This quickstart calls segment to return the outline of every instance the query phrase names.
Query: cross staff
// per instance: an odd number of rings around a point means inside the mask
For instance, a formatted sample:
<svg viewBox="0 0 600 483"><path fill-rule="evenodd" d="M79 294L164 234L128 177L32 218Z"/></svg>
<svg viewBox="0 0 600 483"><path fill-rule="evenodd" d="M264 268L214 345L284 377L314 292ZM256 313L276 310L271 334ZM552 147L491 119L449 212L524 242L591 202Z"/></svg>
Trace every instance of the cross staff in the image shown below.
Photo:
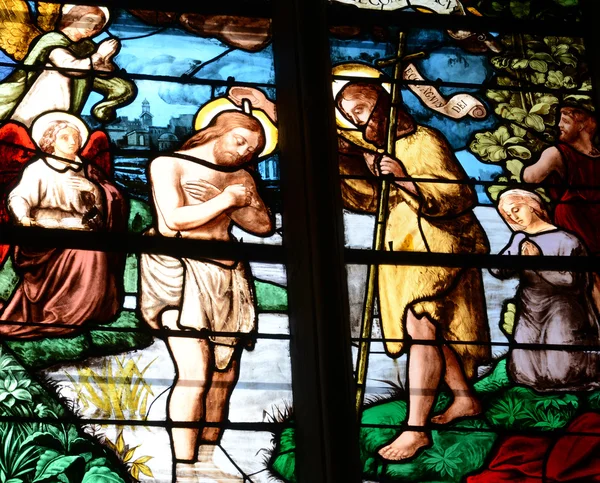
<svg viewBox="0 0 600 483"><path fill-rule="evenodd" d="M361 326L361 337L358 354L357 367L357 380L356 409L359 420L364 400L370 341L372 333L373 314L377 284L377 265L369 265L368 270L366 295ZM383 60L377 64L386 66L394 64L394 70L391 89L391 103L386 142L386 152L393 157L397 127L397 117L398 107L402 99L400 79L402 79L406 38L405 32L399 32L397 55L393 58ZM388 214L389 193L392 180L386 176L381 179L380 193L378 203L374 244L373 250L378 251L384 249L385 227Z"/></svg>

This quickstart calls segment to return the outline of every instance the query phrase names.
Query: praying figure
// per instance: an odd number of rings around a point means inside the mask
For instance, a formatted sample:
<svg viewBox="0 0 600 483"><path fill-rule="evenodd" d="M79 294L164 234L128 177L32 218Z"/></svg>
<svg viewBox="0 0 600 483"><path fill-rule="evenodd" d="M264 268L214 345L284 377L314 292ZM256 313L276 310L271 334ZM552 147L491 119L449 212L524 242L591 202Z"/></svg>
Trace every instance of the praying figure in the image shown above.
<svg viewBox="0 0 600 483"><path fill-rule="evenodd" d="M141 254L141 313L151 328L163 330L176 367L176 379L168 401L168 419L179 424L170 431L175 466L174 482L231 480L213 463L213 453L223 434L222 424L227 420L230 398L239 377L242 348L253 348L253 334L258 330L254 291L249 265L241 260L178 257L156 254ZM275 148L277 131L273 123L274 105L259 91L250 88L232 87L228 98L218 98L205 105L196 116L196 132L177 152L154 159L149 168L157 224L153 231L163 237L233 242L230 230L233 224L257 236L269 236L273 230L273 218L258 192L250 163L258 157L270 154ZM243 103L244 111L238 109L235 102Z"/></svg>
<svg viewBox="0 0 600 483"><path fill-rule="evenodd" d="M128 204L119 190L100 167L89 154L103 151L108 142L104 133L94 132L88 142L88 129L81 120L65 112L53 112L42 115L33 123L31 137L43 154L27 164L16 185L10 192L7 199L8 213L17 225L96 232L109 231L126 231ZM21 281L0 312L0 321L8 321L12 323L0 323L1 338L30 338L46 336L62 336L74 333L84 322L109 322L120 309L123 295L124 255L98 251L67 248L39 248L15 246L12 256L14 268L21 277ZM27 146L26 131L22 129L15 131Z"/></svg>
<svg viewBox="0 0 600 483"><path fill-rule="evenodd" d="M492 269L491 274L502 279L518 276L520 281L517 293L517 313L513 335L515 346L511 348L508 356L507 369L510 376L515 382L529 386L538 391L565 391L586 390L600 386L599 371L599 352L583 349L568 350L568 346L600 346L600 327L591 294L592 288L592 278L590 273L552 270L512 269ZM500 195L498 208L502 216L514 232L509 243L499 254L510 256L588 256L588 251L580 239L575 235L560 229L550 222L550 218L541 198L535 193L519 189L511 189ZM519 344L533 344L541 347L519 348ZM557 348L545 348L544 345L561 346Z"/></svg>

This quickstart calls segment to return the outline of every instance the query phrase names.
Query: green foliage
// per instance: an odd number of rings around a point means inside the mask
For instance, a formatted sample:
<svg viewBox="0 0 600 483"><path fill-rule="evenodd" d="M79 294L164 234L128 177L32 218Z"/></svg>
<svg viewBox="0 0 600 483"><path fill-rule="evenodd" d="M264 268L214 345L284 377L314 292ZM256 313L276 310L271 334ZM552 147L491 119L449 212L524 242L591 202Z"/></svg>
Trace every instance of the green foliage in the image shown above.
<svg viewBox="0 0 600 483"><path fill-rule="evenodd" d="M105 448L93 442L78 431L74 425L61 423L60 420L65 414L63 407L55 400L50 397L44 388L30 378L24 368L0 344L0 383L2 390L0 409L0 416L18 416L24 418L37 418L56 419L56 423L48 422L15 423L11 422L0 422L0 483L44 483L48 482L77 483L81 482L124 483L118 472L123 470L117 467L109 468L111 459ZM101 480L95 475L110 475L112 479Z"/></svg>
<svg viewBox="0 0 600 483"><path fill-rule="evenodd" d="M48 338L30 341L28 340L18 340L6 342L7 346L12 350L24 366L30 368L43 368L57 363L77 360L81 358L90 351L89 339L82 335L69 338Z"/></svg>
<svg viewBox="0 0 600 483"><path fill-rule="evenodd" d="M286 289L270 283L259 281L258 280L254 282L257 301L259 311L287 311L288 306L287 293Z"/></svg>
<svg viewBox="0 0 600 483"><path fill-rule="evenodd" d="M477 0L470 3L482 14L486 16L492 16L522 19L560 19L579 20L580 16L579 4L579 0Z"/></svg>
<svg viewBox="0 0 600 483"><path fill-rule="evenodd" d="M128 310L122 310L115 321L108 324L104 324L99 328L90 330L91 348L92 352L105 355L118 353L148 347L154 340L149 332L147 326L143 321L139 320L135 312ZM109 329L136 329L132 331L112 331Z"/></svg>
<svg viewBox="0 0 600 483"><path fill-rule="evenodd" d="M541 394L524 387L516 386L510 381L506 369L506 358L498 361L489 373L474 384L474 389L482 403L484 410L483 415L450 424L439 430L432 431L432 446L416 458L407 462L385 465L377 455L378 450L397 436L407 417L407 403L404 399L383 401L365 409L362 415L363 426L360 435L360 449L365 479L392 481L431 482L450 482L463 481L465 476L479 470L485 465L498 433L505 431L562 431L582 408L600 410L600 391L580 395L570 394ZM294 430L290 428L285 430L279 437L275 452L271 459L270 468L273 473L287 481L295 481L293 474L295 447L293 440ZM442 393L437 398L434 413L443 411L449 401L448 395ZM469 432L454 430L458 428L471 428Z"/></svg>
<svg viewBox="0 0 600 483"><path fill-rule="evenodd" d="M9 257L4 264L0 269L0 301L6 301L10 296L14 290L17 285L19 280L19 276L15 272L12 265L12 259Z"/></svg>
<svg viewBox="0 0 600 483"><path fill-rule="evenodd" d="M286 482L296 483L295 468L295 452L296 448L295 439L295 432L293 428L286 428L281 433L277 442L276 451L270 465L272 471Z"/></svg>
<svg viewBox="0 0 600 483"><path fill-rule="evenodd" d="M27 367L38 369L48 367L60 362L78 361L95 354L102 354L107 355L145 347L151 344L153 340L144 323L139 320L134 311L122 310L114 322L102 325L102 329L96 328L98 326L89 326L89 335L82 334L74 337L56 338L48 338L32 341L25 340L19 341L10 341L6 343L17 356L20 362ZM130 332L111 332L110 328L138 329Z"/></svg>
<svg viewBox="0 0 600 483"><path fill-rule="evenodd" d="M138 289L138 259L137 255L133 254L128 254L126 260L125 268L124 273L124 290L126 294L130 294L137 293Z"/></svg>
<svg viewBox="0 0 600 483"><path fill-rule="evenodd" d="M498 178L499 183L520 182L524 167L537 160L544 149L556 143L556 125L559 105L565 105L593 109L592 98L578 91L591 91L591 82L584 58L584 47L581 39L551 36L547 37L505 34L500 37L504 51L491 58L490 62L497 72L496 82L501 86L531 87L532 92L515 92L499 89L489 90L485 93L501 122L496 130L477 133L469 146L470 150L481 162L499 164L506 172ZM528 1L510 1L509 7L513 15L518 18L529 17L533 3ZM488 194L492 200L497 200L500 193L506 189L505 183L488 187ZM558 92L554 94L534 92L538 86L553 90L574 90L573 94ZM496 4L496 11L504 11L508 8L506 2ZM547 199L543 190L537 189L538 193Z"/></svg>
<svg viewBox="0 0 600 483"><path fill-rule="evenodd" d="M128 225L129 231L135 233L141 233L152 226L153 219L150 207L146 202L132 198L130 201L130 209Z"/></svg>
<svg viewBox="0 0 600 483"><path fill-rule="evenodd" d="M551 395L541 395L531 389L523 387L512 387L502 392L489 404L485 413L486 420L494 427L508 429L526 429L533 428L541 430L554 430L564 428L573 417L579 406L579 399L571 394Z"/></svg>

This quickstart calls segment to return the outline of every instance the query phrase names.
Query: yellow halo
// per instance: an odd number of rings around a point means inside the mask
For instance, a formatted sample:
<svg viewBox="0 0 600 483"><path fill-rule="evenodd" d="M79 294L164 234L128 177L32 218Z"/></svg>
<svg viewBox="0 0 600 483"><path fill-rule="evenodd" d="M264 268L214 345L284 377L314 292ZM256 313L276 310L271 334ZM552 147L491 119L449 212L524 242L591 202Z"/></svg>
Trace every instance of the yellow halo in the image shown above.
<svg viewBox="0 0 600 483"><path fill-rule="evenodd" d="M333 67L332 72L333 76L356 77L358 81L361 78L377 78L386 77L385 73L371 66L360 63L344 63ZM336 122L338 127L344 129L351 129L358 130L358 127L344 116L336 105ZM351 80L342 79L333 79L333 95L335 99L339 93ZM381 83L382 87L391 94L391 83Z"/></svg>
<svg viewBox="0 0 600 483"><path fill-rule="evenodd" d="M194 120L194 129L198 131L207 127L214 118L222 112L227 111L245 112L226 97L220 97L204 105L197 113ZM262 110L253 109L251 115L261 123L265 134L265 147L258 157L264 158L270 155L275 151L278 141L278 132L277 128L266 114Z"/></svg>
<svg viewBox="0 0 600 483"><path fill-rule="evenodd" d="M81 139L81 149L84 146L88 138L89 132L87 127L83 121L75 116L66 112L58 111L47 113L36 118L32 125L31 132L31 136L38 147L40 142L50 123L57 121L65 121L71 124L79 131Z"/></svg>
<svg viewBox="0 0 600 483"><path fill-rule="evenodd" d="M336 122L339 134L352 143L370 151L381 152L383 151L365 140L358 126L353 123L344 116L336 104L335 108ZM356 77L358 81L362 78L383 78L387 77L385 73L371 66L360 63L344 63L333 67L332 72L333 76ZM339 79L334 78L332 87L334 100L339 93L351 80ZM391 93L391 83L385 82L380 85L389 93Z"/></svg>

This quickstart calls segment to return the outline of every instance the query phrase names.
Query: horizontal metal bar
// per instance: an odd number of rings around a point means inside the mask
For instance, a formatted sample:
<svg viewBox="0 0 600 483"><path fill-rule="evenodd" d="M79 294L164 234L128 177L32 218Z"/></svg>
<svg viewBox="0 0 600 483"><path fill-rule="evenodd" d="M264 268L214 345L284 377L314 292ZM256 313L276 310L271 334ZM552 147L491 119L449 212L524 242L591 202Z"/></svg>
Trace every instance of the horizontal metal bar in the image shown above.
<svg viewBox="0 0 600 483"><path fill-rule="evenodd" d="M470 254L418 252L404 251L378 251L363 249L347 249L345 251L345 259L347 264L419 266L429 266L463 268L491 268L508 269L517 271L528 270L562 271L577 272L600 272L600 257L591 256L587 257L555 256L510 256L485 254Z"/></svg>
<svg viewBox="0 0 600 483"><path fill-rule="evenodd" d="M439 339L431 340L413 339L409 337L401 338L379 338L375 337L367 338L353 337L352 342L360 342L364 341L373 342L398 343L403 343L407 345L421 345L441 347L445 345L452 346L466 346L489 347L505 347L513 349L530 350L548 350L568 352L579 352L600 351L600 344L545 344L509 342L479 341L467 341Z"/></svg>
<svg viewBox="0 0 600 483"><path fill-rule="evenodd" d="M85 418L81 418L74 415L67 415L63 416L58 419L50 417L36 417L2 415L0 418L0 423L42 423L51 425L72 424L80 426L84 425L121 426L139 426L169 428L219 428L243 431L266 431L273 432L294 426L293 422L234 422L228 421L220 423L214 422L181 422L171 421L149 420L117 419Z"/></svg>
<svg viewBox="0 0 600 483"><path fill-rule="evenodd" d="M240 86L271 88L275 88L275 84L237 81L234 77L230 77L226 80L217 79L199 78L184 74L177 76L158 75L152 74L132 73L128 72L124 69L118 69L110 72L110 77L120 77L125 79L175 83L197 85L219 87L228 87L233 85ZM19 63L5 62L0 62L0 67L8 67L23 71L31 72L54 71L64 73L68 75L76 72L90 75L93 71L89 69L67 68L48 65L24 65Z"/></svg>
<svg viewBox="0 0 600 483"><path fill-rule="evenodd" d="M200 330L194 329L168 330L170 329L153 329L145 324L143 328L121 327L113 327L101 325L97 325L93 323L77 326L53 322L51 325L52 329L58 328L62 328L71 330L68 337L90 332L119 333L148 334L161 339L172 338L179 338L203 340L209 339L215 337L223 337L236 338L242 340L247 339L251 340L258 339L287 340L291 339L290 334L273 334L256 332L254 333L230 332L216 331L205 329ZM0 327L4 326L11 327L33 327L46 328L50 327L49 323L44 323L28 321L23 322L19 321L4 320L0 320ZM1 340L8 341L22 341L31 340L17 337L11 339L10 335L3 335Z"/></svg>
<svg viewBox="0 0 600 483"><path fill-rule="evenodd" d="M147 236L139 234L112 232L90 232L74 230L50 229L35 227L24 227L3 223L0 227L0 244L47 248L70 248L122 253L158 253L180 258L258 261L276 263L285 263L286 257L284 247L280 245L271 245L216 241L212 240L198 240L186 238L172 238L160 236Z"/></svg>
<svg viewBox="0 0 600 483"><path fill-rule="evenodd" d="M503 186L515 188L534 190L540 188L548 188L578 190L587 190L600 191L600 185L571 184L566 181L562 183L549 183L545 182L539 183L528 183L521 181L510 180L508 181L501 181L493 180L489 181L470 178L459 180L417 177L408 176L404 177L395 177L391 175L386 175L386 178L396 182L408 181L420 184L433 184L483 186ZM368 176L340 174L340 179L361 180L376 182L382 178L374 175L366 175ZM482 166L488 164L493 166L495 164L481 162ZM505 176L510 176L510 173L501 173ZM583 201L587 204L593 202Z"/></svg>

